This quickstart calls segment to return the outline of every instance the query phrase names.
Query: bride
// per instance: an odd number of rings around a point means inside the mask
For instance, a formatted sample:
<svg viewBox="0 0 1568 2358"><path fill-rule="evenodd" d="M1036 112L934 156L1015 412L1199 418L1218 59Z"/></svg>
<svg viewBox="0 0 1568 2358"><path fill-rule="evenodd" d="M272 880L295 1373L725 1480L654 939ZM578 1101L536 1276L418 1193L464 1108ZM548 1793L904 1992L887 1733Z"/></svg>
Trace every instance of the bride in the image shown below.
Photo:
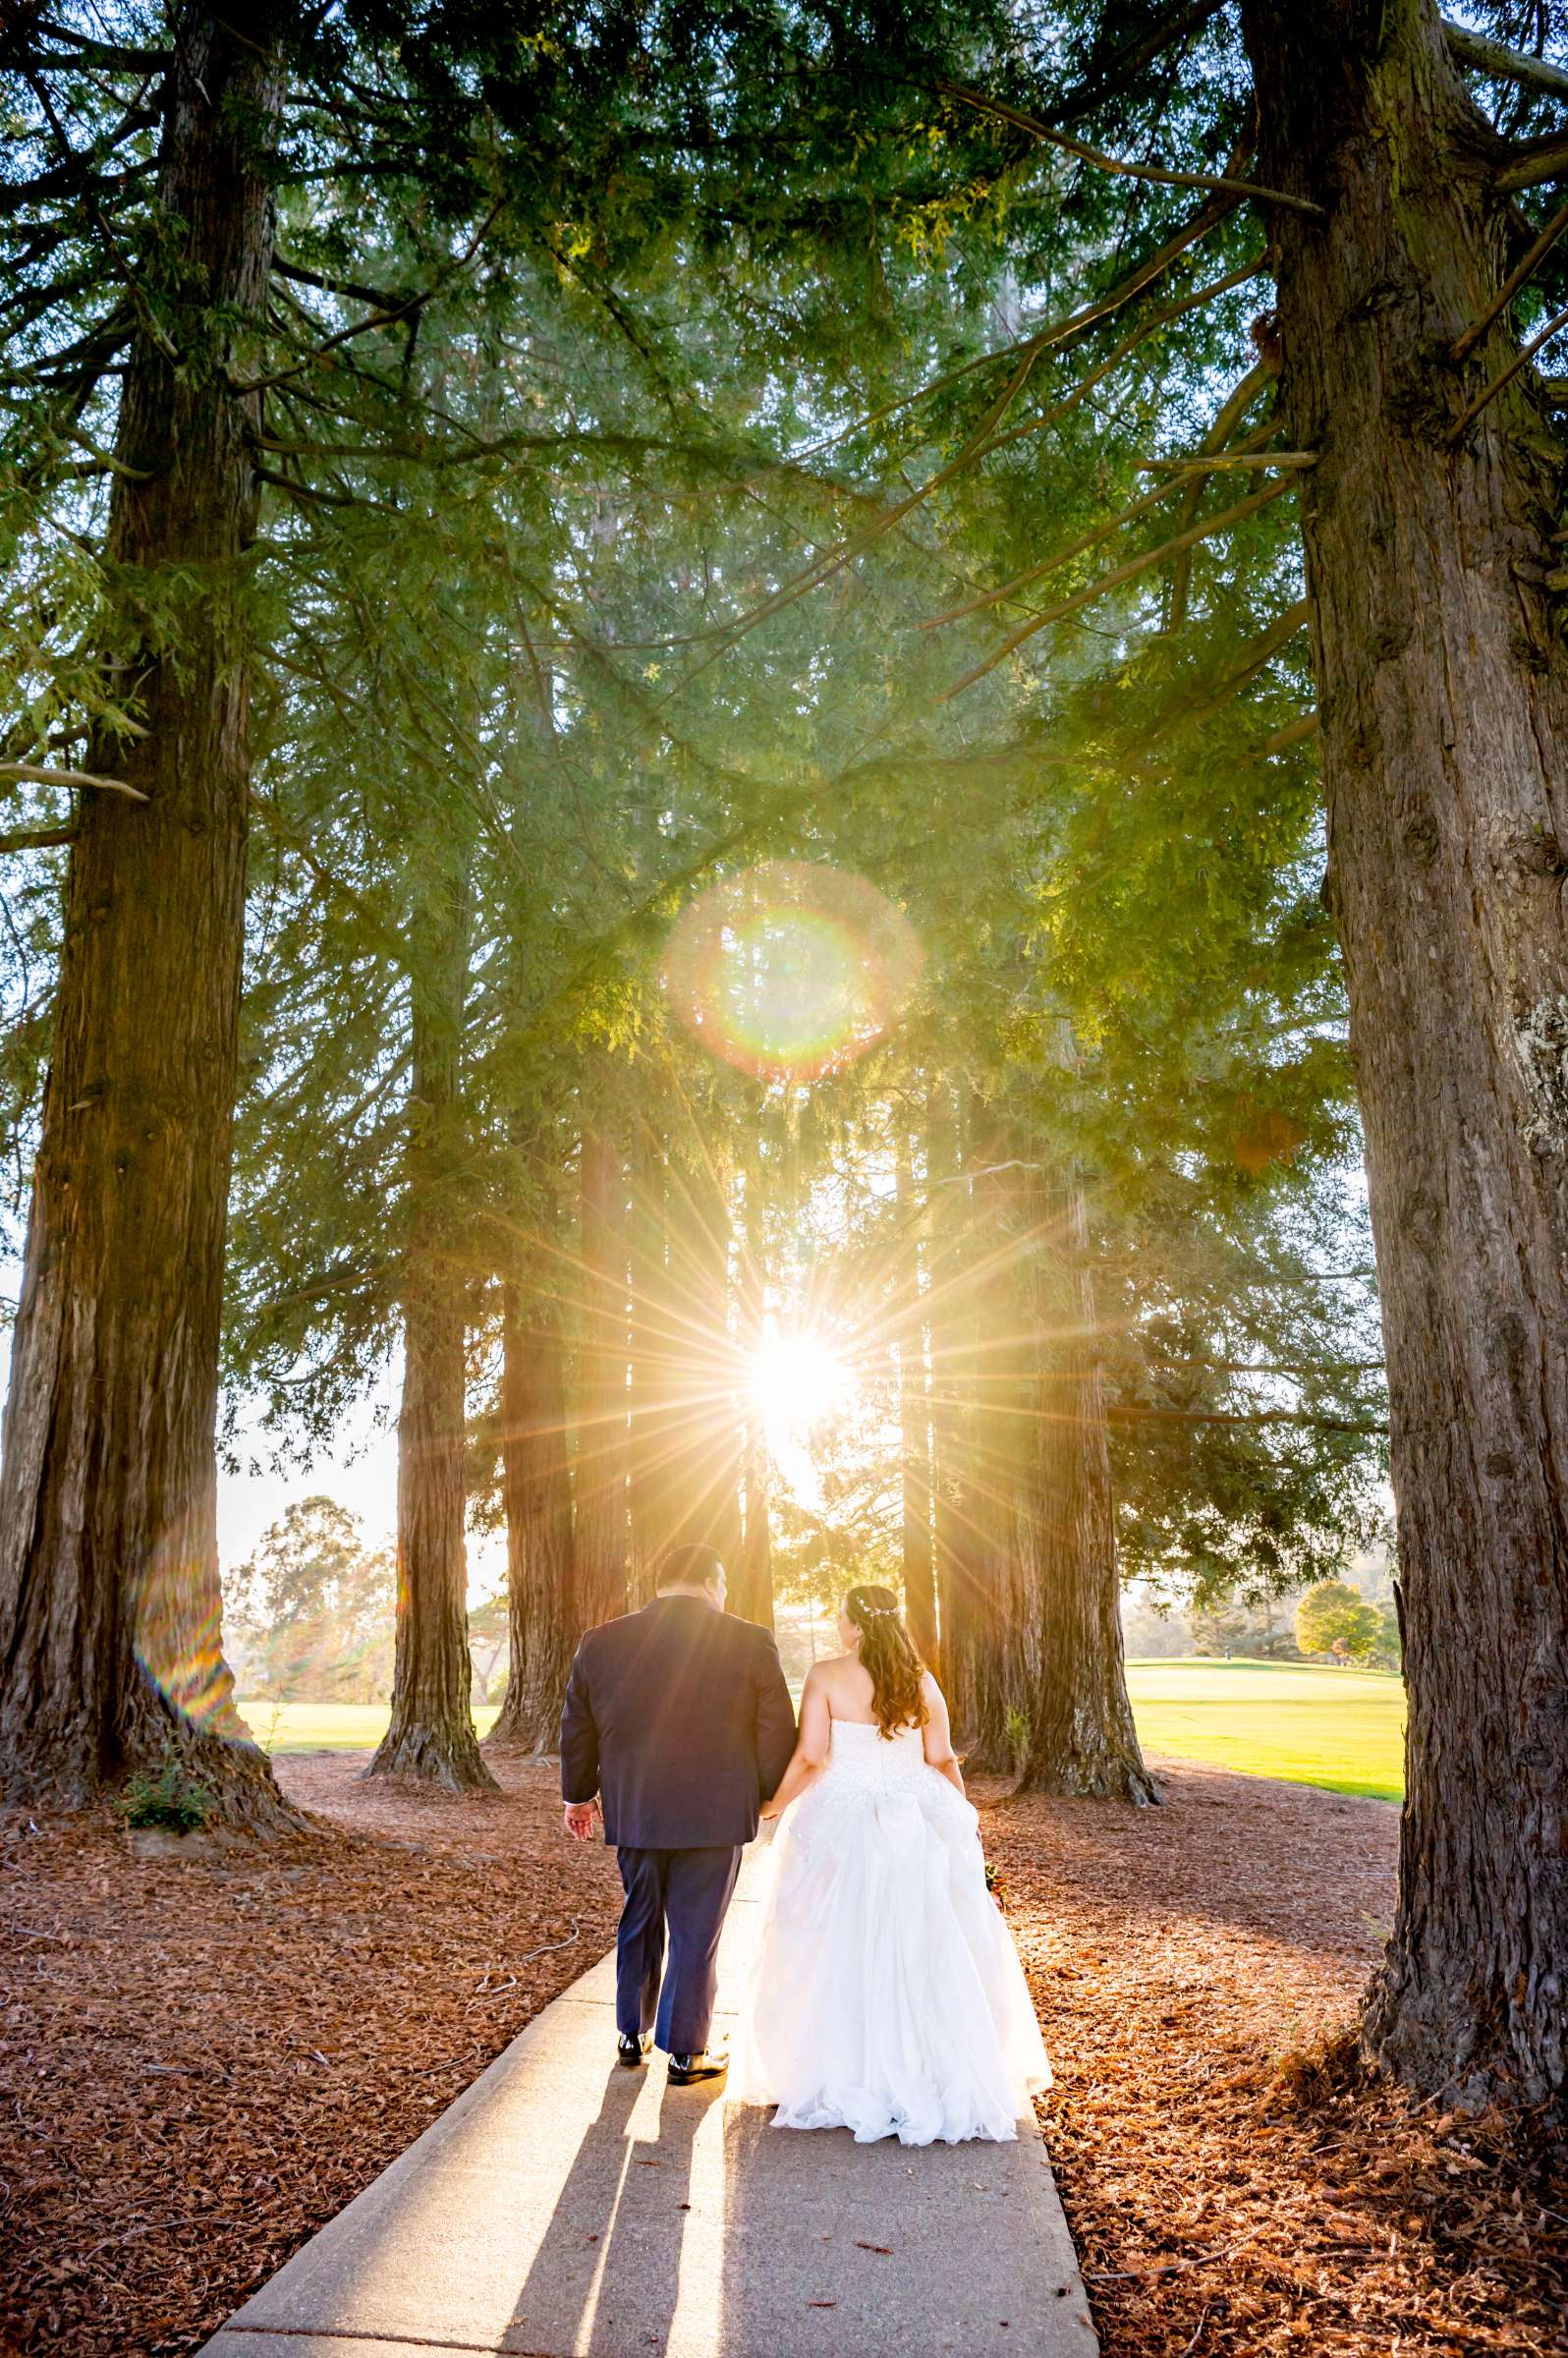
<svg viewBox="0 0 1568 2358"><path fill-rule="evenodd" d="M1050 2085L1050 2068L1015 1947L986 1884L976 1812L966 1799L942 1691L921 1662L887 1588L862 1585L849 1591L838 1624L843 1656L814 1665L804 1687L797 1751L763 1818L780 1818L735 2092L745 2102L776 2104L775 2126L801 2128L848 2127L862 2144L896 2135L904 2145L1013 2138L1032 2091Z"/></svg>

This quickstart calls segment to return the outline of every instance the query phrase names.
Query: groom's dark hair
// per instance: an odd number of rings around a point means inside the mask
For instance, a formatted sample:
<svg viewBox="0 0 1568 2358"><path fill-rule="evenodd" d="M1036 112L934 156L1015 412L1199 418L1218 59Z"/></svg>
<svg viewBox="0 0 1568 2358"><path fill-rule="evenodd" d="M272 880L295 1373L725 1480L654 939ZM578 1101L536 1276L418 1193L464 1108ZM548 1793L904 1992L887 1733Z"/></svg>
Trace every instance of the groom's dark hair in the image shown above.
<svg viewBox="0 0 1568 2358"><path fill-rule="evenodd" d="M657 1577L657 1589L661 1591L674 1587L714 1587L724 1576L724 1565L717 1551L708 1545L690 1544L671 1547L660 1561Z"/></svg>

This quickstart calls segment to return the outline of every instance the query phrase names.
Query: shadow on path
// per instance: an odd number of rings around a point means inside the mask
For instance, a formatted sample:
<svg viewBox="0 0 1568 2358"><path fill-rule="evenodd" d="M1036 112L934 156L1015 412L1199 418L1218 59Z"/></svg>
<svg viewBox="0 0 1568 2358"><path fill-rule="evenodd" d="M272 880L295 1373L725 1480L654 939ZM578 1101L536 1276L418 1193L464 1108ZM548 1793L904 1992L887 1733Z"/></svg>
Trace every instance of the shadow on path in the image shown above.
<svg viewBox="0 0 1568 2358"><path fill-rule="evenodd" d="M586 2129L514 2307L505 2337L508 2346L595 2352L626 2347L631 2323L649 2351L665 2346L681 2296L694 2148L710 2101L708 2090L662 2087L662 2056L640 2072L611 2064L599 2112Z"/></svg>

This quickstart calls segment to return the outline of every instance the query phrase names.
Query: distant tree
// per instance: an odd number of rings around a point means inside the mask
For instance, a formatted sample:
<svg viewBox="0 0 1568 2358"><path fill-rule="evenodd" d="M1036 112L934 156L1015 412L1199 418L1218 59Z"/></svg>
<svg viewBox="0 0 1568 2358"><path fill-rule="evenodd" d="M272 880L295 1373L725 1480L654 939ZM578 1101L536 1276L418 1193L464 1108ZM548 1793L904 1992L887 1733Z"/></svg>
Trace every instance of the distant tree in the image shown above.
<svg viewBox="0 0 1568 2358"><path fill-rule="evenodd" d="M1289 1618L1286 1600L1266 1594L1257 1600L1242 1596L1191 1613L1189 1621L1195 1652L1265 1659L1297 1659L1301 1650Z"/></svg>
<svg viewBox="0 0 1568 2358"><path fill-rule="evenodd" d="M1314 1656L1330 1655L1342 1661L1373 1657L1383 1641L1383 1614L1366 1603L1353 1588L1342 1582L1325 1581L1309 1590L1298 1604L1295 1619L1296 1639L1303 1653Z"/></svg>
<svg viewBox="0 0 1568 2358"><path fill-rule="evenodd" d="M504 1593L486 1600L468 1613L468 1639L472 1669L472 1700L475 1705L484 1705L500 1697L492 1698L490 1683L508 1647L508 1602Z"/></svg>
<svg viewBox="0 0 1568 2358"><path fill-rule="evenodd" d="M1125 1657L1176 1658L1188 1654L1193 1642L1186 1617L1165 1603L1153 1602L1141 1582L1124 1586L1121 1606Z"/></svg>
<svg viewBox="0 0 1568 2358"><path fill-rule="evenodd" d="M335 1500L319 1494L293 1503L266 1531L252 1555L231 1576L229 1601L233 1617L249 1642L245 1650L259 1690L273 1698L366 1703L385 1701L391 1689L395 1566L386 1550L366 1551L357 1520Z"/></svg>

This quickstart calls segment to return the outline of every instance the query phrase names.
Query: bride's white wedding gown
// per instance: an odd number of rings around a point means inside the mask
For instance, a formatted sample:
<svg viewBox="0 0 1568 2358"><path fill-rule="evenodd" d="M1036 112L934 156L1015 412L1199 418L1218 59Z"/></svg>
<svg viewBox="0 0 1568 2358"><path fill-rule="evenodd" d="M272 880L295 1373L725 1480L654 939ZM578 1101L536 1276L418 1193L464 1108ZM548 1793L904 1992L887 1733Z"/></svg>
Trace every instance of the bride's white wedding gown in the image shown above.
<svg viewBox="0 0 1568 2358"><path fill-rule="evenodd" d="M743 2102L776 2104L775 2126L798 2128L848 2127L860 2143L896 2135L905 2145L1013 2138L1032 2092L1050 2085L1050 2067L1012 1937L986 1886L976 1812L947 1779L926 1764L918 1728L885 1739L876 1726L834 1719L827 1768L785 1813L775 1835L756 1964L731 2090Z"/></svg>

